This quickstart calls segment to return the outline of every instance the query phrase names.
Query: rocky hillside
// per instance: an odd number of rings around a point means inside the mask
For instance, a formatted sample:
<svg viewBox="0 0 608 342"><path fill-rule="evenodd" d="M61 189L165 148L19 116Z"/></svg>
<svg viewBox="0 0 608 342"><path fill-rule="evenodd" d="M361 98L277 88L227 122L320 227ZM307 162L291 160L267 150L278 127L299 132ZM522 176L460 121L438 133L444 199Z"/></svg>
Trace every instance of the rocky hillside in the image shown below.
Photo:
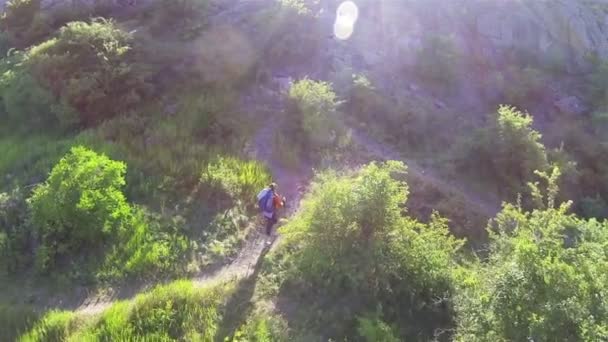
<svg viewBox="0 0 608 342"><path fill-rule="evenodd" d="M367 63L375 64L381 61L386 62L386 58L408 59L412 51L420 48L427 37L433 34L452 35L457 49L461 53L497 63L514 52L526 53L546 63L562 63L574 70L578 67L585 66L586 57L591 54L608 57L608 1L603 0L539 1L530 0L518 1L457 0L451 1L431 0L433 1L385 1L365 2L361 4L361 12L357 41L367 47L362 53Z"/></svg>

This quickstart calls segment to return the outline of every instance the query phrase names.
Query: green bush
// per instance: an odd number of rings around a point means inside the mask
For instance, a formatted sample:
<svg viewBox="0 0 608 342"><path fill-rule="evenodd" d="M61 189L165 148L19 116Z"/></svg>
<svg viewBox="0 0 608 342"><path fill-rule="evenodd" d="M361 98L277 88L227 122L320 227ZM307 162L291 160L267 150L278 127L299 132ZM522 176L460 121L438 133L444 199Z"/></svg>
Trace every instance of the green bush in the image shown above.
<svg viewBox="0 0 608 342"><path fill-rule="evenodd" d="M47 181L35 190L30 200L32 211L32 218L41 239L41 243L36 256L39 269L44 271L53 269L58 258L85 251L97 250L108 242L112 236L128 228L128 224L131 217L132 211L121 190L125 184L124 175L126 171L126 165L81 147L75 147L53 168Z"/></svg>
<svg viewBox="0 0 608 342"><path fill-rule="evenodd" d="M349 112L351 113L364 122L373 124L379 113L384 114L386 111L384 98L378 93L368 78L363 75L354 75L348 96L348 104Z"/></svg>
<svg viewBox="0 0 608 342"><path fill-rule="evenodd" d="M99 19L90 23L80 22L72 22L61 28L57 36L30 49L25 60L26 67L38 81L56 97L58 105L53 110L61 122L68 126L73 124L92 125L118 114L129 111L139 104L148 93L149 87L145 80L145 74L132 59L132 38L130 34L120 29L111 21Z"/></svg>
<svg viewBox="0 0 608 342"><path fill-rule="evenodd" d="M365 341L370 342L397 342L401 340L395 336L397 336L395 330L388 325L375 315L367 315L369 316L360 317L358 320L358 326L357 330L360 336L364 338Z"/></svg>
<svg viewBox="0 0 608 342"><path fill-rule="evenodd" d="M56 119L51 109L54 103L53 97L51 93L40 85L22 66L23 54L18 53L4 59L0 60L0 105L4 106L2 111L6 116L4 117L0 116L0 121L4 122L7 127L16 128L49 127L56 123Z"/></svg>
<svg viewBox="0 0 608 342"><path fill-rule="evenodd" d="M349 312L340 305L330 307L338 311L337 317L350 317L374 310L380 304L385 321L400 327L400 337L424 336L431 337L433 328L450 325L450 310L447 302L453 293L451 269L454 265L452 257L461 244L450 235L445 221L434 214L429 224L422 224L402 215L402 209L407 197L407 184L392 177L402 175L406 167L397 161L384 164L370 164L355 174L342 176L330 173L322 175L313 185L311 191L304 201L298 214L282 228L288 246L295 248L287 262L290 266L282 289L292 294L290 286L302 287L315 294L313 302L319 298L355 298ZM345 319L332 324L347 325L341 333L349 332L348 324L354 324L353 320ZM434 327L430 327L428 322L435 322Z"/></svg>
<svg viewBox="0 0 608 342"><path fill-rule="evenodd" d="M491 240L488 261L474 265L462 274L464 286L457 301L459 327L456 336L456 341L598 341L608 339L608 302L606 298L608 279L604 269L608 263L608 253L605 247L608 240L608 230L606 224L593 220L586 221L568 213L570 203L555 204L557 189L556 181L559 174L554 171L550 176L541 174L547 181L547 195L543 197L537 186L533 186L533 194L542 208L527 212L518 206L506 205L489 226Z"/></svg>
<svg viewBox="0 0 608 342"><path fill-rule="evenodd" d="M41 11L41 0L9 0L5 6L5 11L0 16L0 30L3 31L9 44L14 47L21 48L25 48L34 43L47 36L53 31L50 18L45 13Z"/></svg>
<svg viewBox="0 0 608 342"><path fill-rule="evenodd" d="M330 84L316 81L305 78L292 84L289 93L288 114L286 132L290 144L301 146L304 152L314 159L325 155L334 153L344 146L346 135L343 128L338 122L338 100Z"/></svg>
<svg viewBox="0 0 608 342"><path fill-rule="evenodd" d="M323 35L322 26L319 22L318 15L320 8L318 1L285 0L279 0L275 8L271 8L261 16L256 26L259 26L259 36L262 40L260 50L263 57L262 62L270 68L283 67L305 63L319 55Z"/></svg>
<svg viewBox="0 0 608 342"><path fill-rule="evenodd" d="M493 184L501 194L513 200L517 194L525 191L525 184L533 179L535 170L546 170L548 166L546 151L540 140L542 135L532 128L532 118L529 114L520 112L513 107L505 106L500 106L495 117L491 118L490 124L477 132L469 140L464 153L457 162L460 168L477 175Z"/></svg>

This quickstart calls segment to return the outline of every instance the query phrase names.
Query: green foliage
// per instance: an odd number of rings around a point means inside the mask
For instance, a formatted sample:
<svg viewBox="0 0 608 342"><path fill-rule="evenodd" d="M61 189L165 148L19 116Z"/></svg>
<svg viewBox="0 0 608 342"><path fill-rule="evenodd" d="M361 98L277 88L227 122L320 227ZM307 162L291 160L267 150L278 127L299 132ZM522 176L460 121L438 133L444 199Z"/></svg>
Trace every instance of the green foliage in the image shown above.
<svg viewBox="0 0 608 342"><path fill-rule="evenodd" d="M149 276L157 274L177 273L183 269L175 266L182 260L190 246L185 234L185 224L181 218L164 218L128 204L122 191L125 184L126 167L124 163L113 161L104 155L100 155L83 147L75 147L53 168L47 182L35 189L30 200L33 224L40 238L40 245L36 251L37 268L42 271L51 271L62 264L57 263L68 258L100 259L92 265L99 268L96 275L98 279L109 280L123 278L127 276Z"/></svg>
<svg viewBox="0 0 608 342"><path fill-rule="evenodd" d="M184 273L185 258L190 247L190 242L186 235L185 226L182 217L164 218L159 215L152 214L141 208L133 208L133 215L129 221L129 229L121 231L115 236L111 236L114 243L107 253L103 264L96 276L102 280L110 280L121 279L129 276L150 277L161 275L172 275Z"/></svg>
<svg viewBox="0 0 608 342"><path fill-rule="evenodd" d="M353 75L352 82L348 96L348 102L349 112L356 116L365 123L373 123L379 113L385 113L387 109L385 106L385 101L381 95L376 90L369 79L363 75Z"/></svg>
<svg viewBox="0 0 608 342"><path fill-rule="evenodd" d="M319 54L323 34L322 27L318 21L318 14L320 10L320 2L316 0L311 1L305 0L279 0L276 7L268 9L254 24L260 31L259 37L264 39L260 49L262 56L261 61L270 68L284 67L309 62Z"/></svg>
<svg viewBox="0 0 608 342"><path fill-rule="evenodd" d="M230 341L233 342L273 342L290 341L287 323L281 316L268 312L256 312L248 318L246 322L236 331L233 337Z"/></svg>
<svg viewBox="0 0 608 342"><path fill-rule="evenodd" d="M5 122L6 126L15 128L48 126L55 123L56 119L52 114L50 108L54 104L54 100L50 92L44 88L22 67L23 54L18 53L0 61L0 103L4 112L6 117L0 116L0 121Z"/></svg>
<svg viewBox="0 0 608 342"><path fill-rule="evenodd" d="M310 157L326 156L346 147L348 143L347 137L342 126L338 124L338 100L330 84L316 81L305 78L292 84L289 93L289 98L287 125L287 133L289 137L289 143L298 146Z"/></svg>
<svg viewBox="0 0 608 342"><path fill-rule="evenodd" d="M0 30L4 32L7 40L11 46L19 48L24 48L41 39L47 36L53 31L50 18L45 13L41 11L41 0L9 0L6 4L4 13L0 14Z"/></svg>
<svg viewBox="0 0 608 342"><path fill-rule="evenodd" d="M31 247L32 231L29 219L26 201L23 192L19 189L15 189L10 194L4 193L0 193L0 273L4 272L11 274L16 273L31 262L29 251Z"/></svg>
<svg viewBox="0 0 608 342"><path fill-rule="evenodd" d="M60 29L58 36L31 48L28 53L25 65L38 81L56 97L58 104L53 111L64 125L80 124L85 125L93 125L117 114L126 112L138 105L149 91L149 86L145 81L145 75L131 59L132 39L130 34L121 30L111 21L99 19L90 23L80 22L73 22Z"/></svg>
<svg viewBox="0 0 608 342"><path fill-rule="evenodd" d="M117 234L128 228L128 221L132 215L131 210L122 192L122 188L125 184L124 175L126 171L126 165L120 162L112 161L107 157L81 147L74 147L53 169L44 185L36 188L30 200L32 209L32 218L41 238L41 245L37 252L37 262L40 270L53 269L58 257L72 255L79 251L98 248L108 242L110 236Z"/></svg>
<svg viewBox="0 0 608 342"><path fill-rule="evenodd" d="M251 202L255 202L255 196L259 190L263 188L270 183L271 178L268 169L261 163L257 161L244 161L237 158L229 157L220 157L215 161L210 163L201 175L201 182L207 183L222 190L234 200L240 200L246 203Z"/></svg>
<svg viewBox="0 0 608 342"><path fill-rule="evenodd" d="M74 313L53 311L44 316L38 324L19 339L23 341L164 341L174 340L197 341L214 341L222 318L223 308L233 289L232 284L221 284L199 288L189 281L177 281L167 285L159 286L149 292L139 295L131 301L117 302L102 313L100 318L88 324L79 324Z"/></svg>
<svg viewBox="0 0 608 342"><path fill-rule="evenodd" d="M0 304L0 322L2 322L2 329L0 329L0 340L5 341L16 341L19 335L31 328L38 319L38 315L33 308L25 306L17 305Z"/></svg>
<svg viewBox="0 0 608 342"><path fill-rule="evenodd" d="M18 341L23 342L37 342L50 341L57 342L66 340L70 333L75 327L76 321L76 317L74 313L66 311L60 311L54 310L47 313L24 335L19 337Z"/></svg>
<svg viewBox="0 0 608 342"><path fill-rule="evenodd" d="M364 317L360 317L358 320L358 326L357 331L361 337L363 337L365 341L370 342L396 342L400 341L396 333L393 328L392 328L375 315L369 315Z"/></svg>
<svg viewBox="0 0 608 342"><path fill-rule="evenodd" d="M456 340L463 341L553 341L557 340L596 341L608 338L608 323L607 278L603 270L608 264L608 254L605 247L608 237L606 224L592 220L586 221L567 213L571 203L556 204L555 200L559 171L554 171L551 175L539 174L547 183L547 194L544 199L537 187L533 187L534 198L543 203L543 208L527 212L518 206L506 205L488 227L491 233L490 256L486 262L474 265L462 274L464 287L458 299L459 323Z"/></svg>
<svg viewBox="0 0 608 342"><path fill-rule="evenodd" d="M287 245L296 249L286 262L292 265L286 275L286 284L298 285L323 296L357 297L358 306L366 312L381 304L383 315L387 321L400 326L402 336L432 336L432 329L422 322L435 321L439 325L449 325L449 310L440 298L445 300L451 296L452 290L451 280L452 256L461 243L449 235L446 222L435 214L427 226L401 215L407 194L407 184L392 178L405 172L405 166L397 161L384 164L370 164L355 174L342 176L332 173L324 174L313 184L310 194L305 198L300 211L283 229ZM350 316L353 312L343 312L343 316ZM340 324L355 324L346 320Z"/></svg>
<svg viewBox="0 0 608 342"><path fill-rule="evenodd" d="M513 107L505 106L500 106L496 115L487 127L479 131L471 139L465 149L465 155L457 162L461 168L479 175L492 183L505 195L513 199L517 193L523 192L525 184L533 178L535 170L545 170L548 166L545 148L540 141L542 135L532 128L532 118L529 114L520 112Z"/></svg>

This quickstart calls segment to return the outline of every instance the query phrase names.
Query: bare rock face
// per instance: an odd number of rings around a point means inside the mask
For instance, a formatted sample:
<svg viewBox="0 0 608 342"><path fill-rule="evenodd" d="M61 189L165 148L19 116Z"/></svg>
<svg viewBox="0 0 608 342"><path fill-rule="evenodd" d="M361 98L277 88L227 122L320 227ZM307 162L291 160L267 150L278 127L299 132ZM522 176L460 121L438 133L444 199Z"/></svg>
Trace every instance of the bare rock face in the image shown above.
<svg viewBox="0 0 608 342"><path fill-rule="evenodd" d="M374 64L391 57L407 62L414 59L413 54L429 36L448 36L464 56L470 55L487 60L498 61L506 54L520 53L547 63L556 63L569 69L574 69L586 65L589 54L595 54L603 58L608 58L608 0L502 0L498 1L478 0L443 0L409 1L380 0L372 2L362 2L359 19L352 40L368 63Z"/></svg>

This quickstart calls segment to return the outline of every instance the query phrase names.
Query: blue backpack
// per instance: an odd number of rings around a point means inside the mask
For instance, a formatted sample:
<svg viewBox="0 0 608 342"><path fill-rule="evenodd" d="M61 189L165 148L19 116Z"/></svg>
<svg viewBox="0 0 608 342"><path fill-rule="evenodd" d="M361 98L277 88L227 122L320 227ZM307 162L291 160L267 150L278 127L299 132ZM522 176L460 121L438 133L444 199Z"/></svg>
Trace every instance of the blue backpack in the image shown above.
<svg viewBox="0 0 608 342"><path fill-rule="evenodd" d="M264 188L257 196L258 202L258 206L260 210L261 211L272 212L274 208L273 207L272 202L273 192L268 188Z"/></svg>

